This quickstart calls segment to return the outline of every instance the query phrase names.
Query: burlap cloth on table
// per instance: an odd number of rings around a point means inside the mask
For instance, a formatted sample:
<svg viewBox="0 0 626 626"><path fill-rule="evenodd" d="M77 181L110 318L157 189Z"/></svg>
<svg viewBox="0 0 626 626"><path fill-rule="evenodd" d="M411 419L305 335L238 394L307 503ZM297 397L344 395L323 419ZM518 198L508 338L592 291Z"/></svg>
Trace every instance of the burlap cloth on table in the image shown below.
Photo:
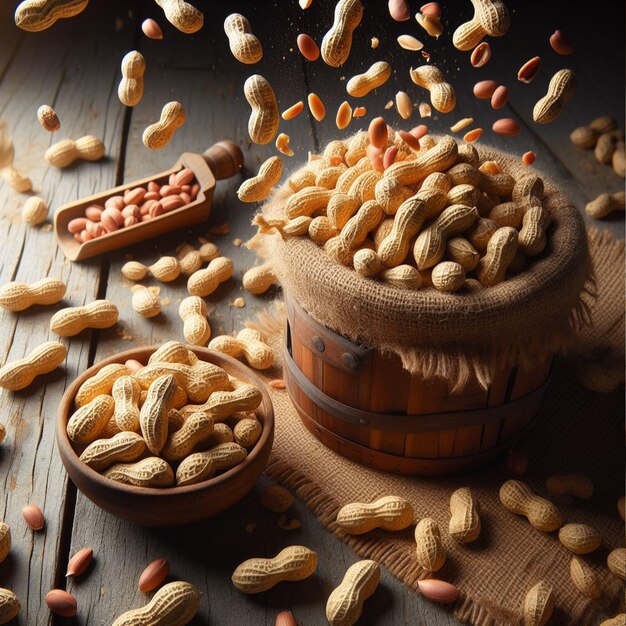
<svg viewBox="0 0 626 626"><path fill-rule="evenodd" d="M405 478L368 469L338 455L323 446L302 425L286 391L271 390L276 417L276 434L272 453L266 474L293 490L317 516L322 524L352 547L361 557L375 559L408 586L417 589L417 580L426 575L415 562L413 528L399 533L376 531L355 538L340 531L334 523L339 508L352 500L370 501L385 494L398 494L408 499L415 508L416 519L432 516L440 525L448 559L436 576L459 585L463 596L452 608L459 619L475 625L520 624L524 593L542 578L554 585L556 608L551 624L591 625L601 612L609 616L624 611L624 583L606 570L606 556L612 548L624 545L624 526L616 510L616 500L624 491L624 417L623 388L607 396L588 391L576 381L570 364L577 364L575 355L570 363L559 360L537 424L524 444L530 459L529 469L524 478L538 494L546 495L544 481L550 474L584 470L593 480L596 490L591 500L559 505L566 521L587 522L603 533L603 546L595 553L583 558L591 564L602 582L603 594L601 602L587 600L575 590L569 576L570 553L559 543L556 533L545 534L533 529L525 518L509 513L498 501L499 486L510 477L501 463L466 476L439 479ZM582 333L579 341L584 359L594 352L594 345L602 345L602 354L612 351L612 360L624 363L624 242L593 230L590 234L590 248L596 274L599 297L593 308L593 326ZM447 533L449 496L459 486L469 486L481 503L483 529L478 542L466 546L455 543ZM275 370L265 374L266 381L281 374ZM260 323L266 331L282 324ZM275 332L273 339L280 344L280 332Z"/></svg>
<svg viewBox="0 0 626 626"><path fill-rule="evenodd" d="M561 351L571 345L575 330L586 320L593 290L586 236L582 219L565 194L548 178L542 175L545 184L544 208L552 217L546 252L532 260L532 271L525 271L491 288L463 294L446 294L431 290L401 290L382 282L364 278L336 262L305 236L282 239L276 231L260 232L247 244L271 264L284 289L317 321L354 342L398 354L405 369L426 379L434 377L446 378L453 392L461 388L473 376L486 389L495 371L513 365L531 366L549 353ZM502 170L518 180L533 170L521 164L520 158L488 146L479 146L478 153L481 161L496 160ZM294 191L284 182L262 206L262 218L269 220L285 218L285 202ZM439 146L419 152L429 158L450 138L439 139Z"/></svg>

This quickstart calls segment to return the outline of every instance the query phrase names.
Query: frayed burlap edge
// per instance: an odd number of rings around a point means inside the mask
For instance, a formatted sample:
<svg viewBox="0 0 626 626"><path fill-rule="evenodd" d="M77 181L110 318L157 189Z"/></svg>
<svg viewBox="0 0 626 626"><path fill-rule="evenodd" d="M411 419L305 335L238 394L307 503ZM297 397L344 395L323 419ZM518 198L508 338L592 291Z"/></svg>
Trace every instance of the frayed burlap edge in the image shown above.
<svg viewBox="0 0 626 626"><path fill-rule="evenodd" d="M423 379L442 378L447 379L453 393L464 388L472 377L484 388L488 387L498 369L519 366L529 370L552 353L565 352L572 346L578 329L590 323L590 307L596 295L585 231L580 215L554 183L542 175L546 189L544 204L551 211L558 227L548 243L566 251L557 261L549 253L533 261L532 270L543 293L534 293L529 287L529 273L525 272L498 286L470 294L442 294L434 291L408 293L361 277L352 270L334 263L318 246L305 238L282 239L279 234L258 234L247 245L273 264L282 286L319 322L357 344L398 355L405 369ZM480 147L479 152L482 159L496 159L505 171L520 174L530 170L520 165L518 158L489 147ZM275 190L262 208L262 215L268 219L281 218L285 199L292 193L286 183ZM374 317L369 301L374 291L379 301L388 296L396 305L377 318L385 318L385 324L370 324ZM452 320L450 327L457 328L468 322L461 336L455 337L453 330L440 327L442 319ZM515 318L505 329L507 313ZM407 320L412 320L412 328L407 328ZM458 309L453 316L450 312L451 307Z"/></svg>

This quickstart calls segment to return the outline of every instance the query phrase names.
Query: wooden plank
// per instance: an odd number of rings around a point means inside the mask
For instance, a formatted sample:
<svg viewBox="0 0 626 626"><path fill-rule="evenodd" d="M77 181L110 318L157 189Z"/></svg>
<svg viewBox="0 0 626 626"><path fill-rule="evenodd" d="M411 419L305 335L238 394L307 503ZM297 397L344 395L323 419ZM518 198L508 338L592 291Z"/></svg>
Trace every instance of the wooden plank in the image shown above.
<svg viewBox="0 0 626 626"><path fill-rule="evenodd" d="M455 438L452 452L452 456L467 456L479 452L481 448L482 432L482 426L474 426L472 427L462 428L458 429Z"/></svg>
<svg viewBox="0 0 626 626"><path fill-rule="evenodd" d="M415 434L406 434L405 439L404 456L415 458L437 458L439 445L439 434L436 432L422 432ZM416 417L415 419L420 419Z"/></svg>
<svg viewBox="0 0 626 626"><path fill-rule="evenodd" d="M117 69L105 63L130 45L131 37L127 32L111 32L111 10L101 5L89 8L93 23L87 31L80 20L63 21L50 30L34 34L16 34L8 2L2 5L0 67L6 62L6 54L15 53L0 82L0 110L14 139L17 165L32 177L35 191L49 202L52 214L59 205L114 183L124 113L111 86L117 78ZM11 526L13 547L8 562L2 566L0 585L13 589L21 602L20 624L47 624L50 613L42 600L49 589L62 583L65 545L72 515L74 492L72 487L67 498L67 479L54 445L54 424L57 406L66 386L89 365L93 333L85 332L63 343L70 346L65 366L19 393L1 390L0 409L8 434L0 455L0 473L4 478L4 497L0 506L0 517ZM25 196L16 194L5 184L0 185L0 233L3 243L0 253L1 283L13 280L32 282L48 275L65 280L68 289L60 307L38 307L19 314L0 311L4 342L2 361L20 358L45 340L59 339L48 331L49 317L62 306L79 305L97 298L100 287L100 261L71 266L55 246L50 223L32 229L20 223L19 214ZM65 137L78 137L89 132L102 138L107 148L107 159L95 164L83 163L62 171L47 167L42 155L50 143ZM41 103L52 103L61 118L62 130L52 137L38 125L35 113ZM25 526L20 510L27 502L38 503L46 517L46 530L35 534ZM16 49L15 42L23 39L23 44ZM92 69L103 65L99 73Z"/></svg>
<svg viewBox="0 0 626 626"><path fill-rule="evenodd" d="M407 409L410 375L404 370L400 369L398 357L384 357L377 351L373 356L372 379L374 383L370 397L370 411L380 413L394 413L405 414ZM405 440L405 434L387 430L370 428L369 447L392 454L400 455L404 454Z"/></svg>
<svg viewBox="0 0 626 626"><path fill-rule="evenodd" d="M448 385L447 396L442 403L443 409L447 411L466 410L477 408L482 408L487 405L488 397L488 390L482 388L475 377L471 377L461 391L455 392L451 391L451 385Z"/></svg>
<svg viewBox="0 0 626 626"><path fill-rule="evenodd" d="M366 364L363 365L359 371L358 399L357 408L369 411L371 406L371 398L372 388L371 383L373 375L374 362L372 358L369 358ZM360 445L369 446L370 427L359 426L356 440Z"/></svg>
<svg viewBox="0 0 626 626"><path fill-rule="evenodd" d="M296 401L299 405L300 409L305 412L306 415L312 417L310 418L316 417L316 408L311 398L300 389L298 388L295 392ZM319 423L323 423L321 419Z"/></svg>
<svg viewBox="0 0 626 626"><path fill-rule="evenodd" d="M439 431L439 458L448 458L453 456L454 445L458 431L454 430L448 430L444 431Z"/></svg>
<svg viewBox="0 0 626 626"><path fill-rule="evenodd" d="M447 408L450 410L480 409L486 407L488 400L488 390L483 389L478 382L476 378L472 377L464 387L462 391L457 394L452 394L451 390L445 402ZM454 441L452 452L452 456L465 456L474 454L480 451L483 427L481 425L458 429Z"/></svg>
<svg viewBox="0 0 626 626"><path fill-rule="evenodd" d="M303 345L302 344L300 348L301 352L301 364L300 368L305 377L310 381L314 383L316 376L316 372L314 360L316 355L313 354L308 348Z"/></svg>
<svg viewBox="0 0 626 626"><path fill-rule="evenodd" d="M409 390L408 413L416 415L441 412L446 410L443 404L444 400L447 395L447 382L442 379L435 379L425 380L414 374L411 378Z"/></svg>
<svg viewBox="0 0 626 626"><path fill-rule="evenodd" d="M419 415L436 412L444 410L442 406L442 399L446 397L447 387L446 381L440 379L424 380L416 375L412 375L410 383L407 410L408 414L415 415L415 419L419 419ZM414 434L406 434L404 456L419 458L436 458L439 453L439 434L435 432L422 432Z"/></svg>
<svg viewBox="0 0 626 626"><path fill-rule="evenodd" d="M373 363L371 358L360 368L359 373L358 398L357 408L368 410L370 409L371 383Z"/></svg>
<svg viewBox="0 0 626 626"><path fill-rule="evenodd" d="M509 399L514 400L524 396L533 391L545 382L550 370L552 358L550 357L537 362L533 368L529 370L522 367L517 368L514 373L514 377ZM502 422L499 436L501 442L506 442L533 419L535 415L524 415L511 416Z"/></svg>
<svg viewBox="0 0 626 626"><path fill-rule="evenodd" d="M397 356L389 357L383 357L380 352L376 352L373 356L372 380L374 385L372 389L370 400L370 411L380 413L393 413L406 414L409 392L410 376L407 371L401 368L400 361Z"/></svg>
<svg viewBox="0 0 626 626"><path fill-rule="evenodd" d="M505 400L510 372L511 371L499 369L496 373L492 381L489 391L488 407L500 406ZM496 446L499 438L501 423L499 420L487 423L483 427L481 450L487 450Z"/></svg>
<svg viewBox="0 0 626 626"><path fill-rule="evenodd" d="M404 454L405 444L405 434L381 429L370 429L369 447L375 450L379 450L386 453L402 456Z"/></svg>
<svg viewBox="0 0 626 626"><path fill-rule="evenodd" d="M358 394L360 381L359 372L349 372L329 362L325 359L325 353L321 353L320 357L323 362L323 384L321 391L326 395L345 405L356 407L358 404Z"/></svg>
<svg viewBox="0 0 626 626"><path fill-rule="evenodd" d="M321 388L323 372L322 364L318 355L305 346L301 344L301 370L304 376L316 387ZM324 426L328 426L326 422L326 415L318 405L310 398L311 417Z"/></svg>
<svg viewBox="0 0 626 626"><path fill-rule="evenodd" d="M298 335L290 325L289 331L292 336L291 342L292 356L295 365L306 377L311 359L311 354L309 350L303 346ZM315 412L315 408L311 399L298 387L293 390L295 400L299 407L308 415L313 416Z"/></svg>
<svg viewBox="0 0 626 626"><path fill-rule="evenodd" d="M323 392L328 396L347 406L356 407L358 400L358 385L354 380L358 381L358 377L341 370L327 363L324 363L323 385ZM341 420L333 419L331 428L342 437L354 441L358 441L358 437L359 427Z"/></svg>

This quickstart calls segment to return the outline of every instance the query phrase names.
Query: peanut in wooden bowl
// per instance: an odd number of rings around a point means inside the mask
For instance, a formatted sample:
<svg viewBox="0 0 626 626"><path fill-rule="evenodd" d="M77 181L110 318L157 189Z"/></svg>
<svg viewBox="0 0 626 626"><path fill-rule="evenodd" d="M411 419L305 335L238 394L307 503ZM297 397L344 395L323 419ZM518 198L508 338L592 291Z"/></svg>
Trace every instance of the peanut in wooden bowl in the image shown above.
<svg viewBox="0 0 626 626"><path fill-rule="evenodd" d="M271 451L274 433L274 415L271 400L263 382L246 366L235 359L206 348L188 346L200 359L222 367L228 374L257 387L262 392L262 401L256 411L257 417L262 425L262 432L258 441L242 463L210 479L194 485L166 488L149 488L126 485L106 478L82 462L73 447L67 435L67 423L73 411L75 395L81 385L103 367L112 363L122 363L131 358L145 364L150 356L160 346L152 346L124 351L100 361L80 375L67 389L59 406L56 423L56 438L59 454L69 476L79 490L100 508L119 517L141 525L154 527L177 526L193 523L214 516L231 507L248 493L264 470Z"/></svg>

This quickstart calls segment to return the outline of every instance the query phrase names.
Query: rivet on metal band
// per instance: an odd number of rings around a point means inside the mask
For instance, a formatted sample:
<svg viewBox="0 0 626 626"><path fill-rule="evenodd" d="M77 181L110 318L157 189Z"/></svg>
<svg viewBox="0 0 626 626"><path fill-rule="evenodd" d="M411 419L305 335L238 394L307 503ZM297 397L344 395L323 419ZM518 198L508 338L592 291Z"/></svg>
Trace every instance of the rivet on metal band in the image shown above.
<svg viewBox="0 0 626 626"><path fill-rule="evenodd" d="M356 369L358 365L357 360L353 354L348 352L344 352L341 357L343 363L347 368L352 369Z"/></svg>
<svg viewBox="0 0 626 626"><path fill-rule="evenodd" d="M313 347L319 352L324 352L325 350L325 344L321 337L317 335L313 335L311 339Z"/></svg>

